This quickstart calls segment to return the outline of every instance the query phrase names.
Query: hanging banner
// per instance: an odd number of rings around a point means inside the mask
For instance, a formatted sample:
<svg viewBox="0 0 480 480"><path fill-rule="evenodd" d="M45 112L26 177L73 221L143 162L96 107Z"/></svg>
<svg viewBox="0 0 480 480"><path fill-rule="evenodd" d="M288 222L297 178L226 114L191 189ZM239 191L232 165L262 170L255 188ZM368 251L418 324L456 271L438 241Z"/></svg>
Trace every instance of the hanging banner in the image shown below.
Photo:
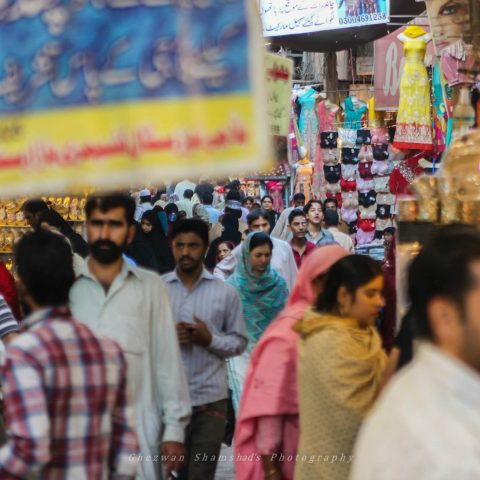
<svg viewBox="0 0 480 480"><path fill-rule="evenodd" d="M441 58L441 67L446 79L450 86L475 83L475 73L473 73L475 61L474 49L473 45L466 43L465 38L471 35L471 25L470 0L455 0L455 2L448 2L436 0L425 0L436 55Z"/></svg>
<svg viewBox="0 0 480 480"><path fill-rule="evenodd" d="M370 25L388 23L390 19L390 0L263 0L259 0L259 8L265 36L278 36L309 33L337 29L355 27L362 27Z"/></svg>
<svg viewBox="0 0 480 480"><path fill-rule="evenodd" d="M266 60L267 96L267 108L269 119L270 134L280 136L287 136L289 129L291 102L291 95L293 72L293 62L291 59L270 53L266 53Z"/></svg>
<svg viewBox="0 0 480 480"><path fill-rule="evenodd" d="M405 59L403 44L397 37L402 30L398 30L374 42L374 88L375 110L383 111L390 110L398 110L399 104L399 92ZM435 57L432 42L429 42L425 58L425 64L428 68L433 66ZM421 25L425 30L430 31L427 25Z"/></svg>
<svg viewBox="0 0 480 480"><path fill-rule="evenodd" d="M113 188L196 174L225 173L262 168L269 155L262 40L258 19L249 1L229 0L85 0L67 2L58 0L0 1L0 191L3 196L62 190L84 185Z"/></svg>

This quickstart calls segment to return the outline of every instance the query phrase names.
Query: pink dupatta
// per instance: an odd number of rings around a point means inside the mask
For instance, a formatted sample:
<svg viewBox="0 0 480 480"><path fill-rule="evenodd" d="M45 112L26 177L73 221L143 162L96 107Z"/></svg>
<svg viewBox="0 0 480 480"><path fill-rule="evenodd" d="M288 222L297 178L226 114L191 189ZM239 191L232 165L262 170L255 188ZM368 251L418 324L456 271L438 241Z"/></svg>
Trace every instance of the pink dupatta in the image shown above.
<svg viewBox="0 0 480 480"><path fill-rule="evenodd" d="M325 274L336 261L348 255L346 251L337 245L329 245L317 249L310 254L299 270L296 283L291 293L286 307L264 333L252 353L242 395L234 442L237 480L264 480L264 475L261 459L256 450L256 431L258 418L269 416L287 416L296 420L285 422L282 438L282 452L286 458L296 456L298 443L297 358L297 347L298 335L292 330L292 326L303 317L305 311L315 300L311 282L320 275ZM283 466L283 477L288 480L293 479L295 461L284 461Z"/></svg>

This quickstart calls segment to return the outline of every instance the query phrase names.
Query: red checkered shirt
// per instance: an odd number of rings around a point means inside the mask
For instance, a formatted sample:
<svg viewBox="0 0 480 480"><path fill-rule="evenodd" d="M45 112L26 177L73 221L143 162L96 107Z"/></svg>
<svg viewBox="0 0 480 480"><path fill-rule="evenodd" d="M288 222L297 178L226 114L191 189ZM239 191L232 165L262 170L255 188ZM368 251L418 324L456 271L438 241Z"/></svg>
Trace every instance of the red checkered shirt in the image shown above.
<svg viewBox="0 0 480 480"><path fill-rule="evenodd" d="M10 434L9 442L0 449L0 479L41 478L46 480L73 479L97 480L111 478L131 479L135 477L136 463L130 460L139 452L133 422L133 412L128 400L126 379L127 365L120 347L113 341L96 337L88 327L73 320L67 308L41 310L25 320L24 325L27 331L15 339L7 348L7 360L2 371L2 378L7 427Z"/></svg>

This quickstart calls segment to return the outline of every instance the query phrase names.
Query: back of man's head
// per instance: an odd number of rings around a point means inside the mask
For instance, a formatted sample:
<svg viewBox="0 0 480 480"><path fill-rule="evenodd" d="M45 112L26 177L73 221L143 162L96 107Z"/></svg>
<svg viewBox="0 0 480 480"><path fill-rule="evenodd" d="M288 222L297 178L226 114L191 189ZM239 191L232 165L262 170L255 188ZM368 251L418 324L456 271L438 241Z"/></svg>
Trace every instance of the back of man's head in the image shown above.
<svg viewBox="0 0 480 480"><path fill-rule="evenodd" d="M55 307L68 304L70 287L74 284L75 277L73 266L73 254L70 246L63 236L41 229L39 231L25 234L16 245L15 252L17 269L19 278L29 297L40 307Z"/></svg>
<svg viewBox="0 0 480 480"><path fill-rule="evenodd" d="M209 192L205 192L202 198L202 203L205 205L212 205L213 203L213 195Z"/></svg>
<svg viewBox="0 0 480 480"><path fill-rule="evenodd" d="M338 214L335 210L327 209L324 214L324 221L326 226L329 227L337 227L339 223L339 216Z"/></svg>
<svg viewBox="0 0 480 480"><path fill-rule="evenodd" d="M184 192L183 197L186 199L191 200L194 194L194 192L190 189L186 189Z"/></svg>
<svg viewBox="0 0 480 480"><path fill-rule="evenodd" d="M33 215L35 215L41 212L49 209L49 208L46 202L41 199L33 199L26 201L23 206L23 211L31 213Z"/></svg>
<svg viewBox="0 0 480 480"><path fill-rule="evenodd" d="M241 202L241 195L239 191L234 189L232 190L230 190L225 197L226 202L227 201L232 200L236 201Z"/></svg>
<svg viewBox="0 0 480 480"><path fill-rule="evenodd" d="M293 197L294 204L295 203L305 203L306 199L305 195L302 193L296 193Z"/></svg>
<svg viewBox="0 0 480 480"><path fill-rule="evenodd" d="M113 209L120 208L124 209L126 221L130 225L134 224L134 216L136 207L135 202L131 197L122 193L111 193L113 194L95 195L91 196L87 201L85 209L87 221L89 220L93 212L98 209L103 213L105 213Z"/></svg>
<svg viewBox="0 0 480 480"><path fill-rule="evenodd" d="M433 301L441 299L446 300L457 308L464 320L467 314L466 301L467 294L478 286L480 279L475 277L472 271L472 265L476 262L480 262L480 233L472 227L464 225L450 225L439 230L422 249L413 261L408 274L409 284L409 294L411 302L411 310L414 320L414 329L417 336L421 338L436 341L439 333L437 324L438 318L433 319L431 307ZM476 339L480 346L480 338Z"/></svg>

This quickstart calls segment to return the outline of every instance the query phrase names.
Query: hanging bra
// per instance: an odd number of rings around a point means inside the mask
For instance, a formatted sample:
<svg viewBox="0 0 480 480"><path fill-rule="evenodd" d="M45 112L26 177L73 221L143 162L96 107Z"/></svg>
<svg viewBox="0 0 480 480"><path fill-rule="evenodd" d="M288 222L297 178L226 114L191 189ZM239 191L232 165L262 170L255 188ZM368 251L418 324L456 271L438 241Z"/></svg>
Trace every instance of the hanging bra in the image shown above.
<svg viewBox="0 0 480 480"><path fill-rule="evenodd" d="M356 234L357 242L358 245L363 245L367 244L372 243L375 237L375 230L374 230L370 232L366 232L361 229L358 229Z"/></svg>
<svg viewBox="0 0 480 480"><path fill-rule="evenodd" d="M389 175L391 172L391 166L390 162L386 161L381 161L373 160L373 165L371 170L372 174L375 174L380 176Z"/></svg>
<svg viewBox="0 0 480 480"><path fill-rule="evenodd" d="M343 179L351 181L351 180L355 180L357 171L357 166L355 165L341 165L342 177Z"/></svg>
<svg viewBox="0 0 480 480"><path fill-rule="evenodd" d="M393 206L395 203L395 195L394 195L390 193L379 193L377 196L377 203L380 205L384 205Z"/></svg>
<svg viewBox="0 0 480 480"><path fill-rule="evenodd" d="M335 199L337 202L340 209L342 205L342 194L340 193L332 193L327 191L326 194L326 198L329 199Z"/></svg>
<svg viewBox="0 0 480 480"><path fill-rule="evenodd" d="M375 185L374 180L373 178L369 179L358 178L357 181L357 188L359 192L367 192L375 189Z"/></svg>
<svg viewBox="0 0 480 480"><path fill-rule="evenodd" d="M359 230L363 230L365 232L374 232L376 228L376 223L375 219L364 219L360 218L358 221L358 226Z"/></svg>
<svg viewBox="0 0 480 480"><path fill-rule="evenodd" d="M320 144L321 148L326 149L333 149L337 148L338 132L321 132L320 135Z"/></svg>
<svg viewBox="0 0 480 480"><path fill-rule="evenodd" d="M370 130L366 129L361 129L357 131L357 136L356 143L358 146L363 145L370 145L372 142L371 134Z"/></svg>
<svg viewBox="0 0 480 480"><path fill-rule="evenodd" d="M373 128L371 130L371 134L372 138L371 140L372 144L388 144L389 142L389 137L388 132L386 129L382 128Z"/></svg>
<svg viewBox="0 0 480 480"><path fill-rule="evenodd" d="M375 220L377 216L376 212L377 208L376 204L373 205L369 207L366 207L360 206L360 218L363 220L368 219Z"/></svg>
<svg viewBox="0 0 480 480"><path fill-rule="evenodd" d="M324 174L325 178L328 183L336 183L340 180L341 172L341 165L339 164L337 165L325 165L324 168Z"/></svg>
<svg viewBox="0 0 480 480"><path fill-rule="evenodd" d="M358 154L359 156L359 148L355 148L350 147L346 148L342 148L342 163L345 164L357 164L359 161Z"/></svg>
<svg viewBox="0 0 480 480"><path fill-rule="evenodd" d="M345 208L350 209L358 209L359 204L358 199L358 194L355 192L346 192L342 193L342 203Z"/></svg>
<svg viewBox="0 0 480 480"><path fill-rule="evenodd" d="M347 181L349 180L341 179L340 183L342 191L347 192L352 192L356 191L357 187L357 184L355 180Z"/></svg>
<svg viewBox="0 0 480 480"><path fill-rule="evenodd" d="M359 157L359 161L362 162L372 162L373 160L373 156L372 147L370 146L364 146L360 148Z"/></svg>
<svg viewBox="0 0 480 480"><path fill-rule="evenodd" d="M323 155L323 161L324 165L336 165L339 163L338 154L338 150L334 149L326 149L322 151Z"/></svg>
<svg viewBox="0 0 480 480"><path fill-rule="evenodd" d="M335 183L326 183L326 191L334 194L342 192L341 191L341 187L339 182Z"/></svg>
<svg viewBox="0 0 480 480"><path fill-rule="evenodd" d="M359 195L359 205L366 207L368 207L375 204L376 202L376 192L373 190L371 190L367 192L360 192Z"/></svg>
<svg viewBox="0 0 480 480"><path fill-rule="evenodd" d="M357 222L358 218L357 208L347 208L344 206L342 206L341 213L342 218L345 223L353 223Z"/></svg>
<svg viewBox="0 0 480 480"><path fill-rule="evenodd" d="M344 147L354 147L356 144L357 134L357 130L342 128L341 127L338 131L339 138L341 142L341 146Z"/></svg>
<svg viewBox="0 0 480 480"><path fill-rule="evenodd" d="M390 228L393 227L393 223L391 219L377 219L376 222L376 230L380 231L384 231L386 228Z"/></svg>
<svg viewBox="0 0 480 480"><path fill-rule="evenodd" d="M378 145L373 145L373 157L375 160L380 161L386 160L389 158L388 145L386 144L380 144Z"/></svg>
<svg viewBox="0 0 480 480"><path fill-rule="evenodd" d="M390 192L389 183L390 177L388 176L384 176L386 177L375 177L374 180L375 186L375 190L378 192L383 192L388 193Z"/></svg>
<svg viewBox="0 0 480 480"><path fill-rule="evenodd" d="M373 179L372 162L362 162L364 163L359 163L359 165L358 169L360 177L366 180L370 180Z"/></svg>
<svg viewBox="0 0 480 480"><path fill-rule="evenodd" d="M390 219L392 215L392 211L391 205L378 205L377 208L377 217L380 219ZM378 197L377 195L377 199L378 201Z"/></svg>

